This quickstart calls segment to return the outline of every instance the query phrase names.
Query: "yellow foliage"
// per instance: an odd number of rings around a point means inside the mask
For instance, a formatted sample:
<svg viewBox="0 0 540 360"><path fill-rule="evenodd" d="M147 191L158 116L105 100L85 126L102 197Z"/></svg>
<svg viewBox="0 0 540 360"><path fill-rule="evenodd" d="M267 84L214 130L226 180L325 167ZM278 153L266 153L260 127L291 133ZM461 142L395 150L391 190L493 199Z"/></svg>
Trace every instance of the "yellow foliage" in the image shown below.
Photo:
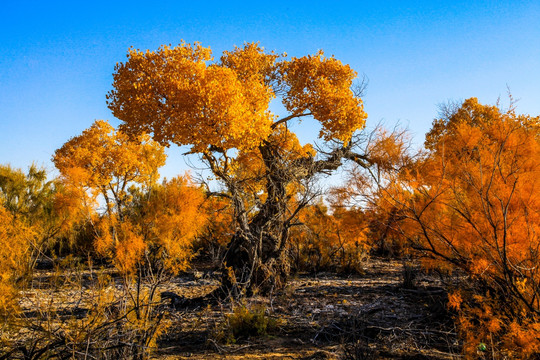
<svg viewBox="0 0 540 360"><path fill-rule="evenodd" d="M96 227L97 236L94 241L94 246L97 253L103 256L108 257L112 257L114 254L114 245L115 245L113 228L116 221L116 216L112 216L109 218L104 218L97 222Z"/></svg>
<svg viewBox="0 0 540 360"><path fill-rule="evenodd" d="M269 110L269 102L279 93L287 110L295 116L309 113L323 125L320 135L326 140L337 139L348 143L354 131L363 128L366 116L361 100L350 90L357 73L333 57L327 58L320 52L313 56L283 60L275 53L266 54L258 44L249 43L240 48L224 52L220 63L207 64L211 57L211 51L197 43L193 45L182 43L176 47L163 46L154 52L130 49L127 62L117 65L113 84L114 90L108 94L109 105L115 116L125 122L125 128L131 133L152 133L155 140L163 144L192 145L192 152L203 152L210 148L250 151L262 144L275 130L275 117Z"/></svg>
<svg viewBox="0 0 540 360"><path fill-rule="evenodd" d="M87 217L92 218L93 210L100 202L106 206L106 212L102 218L93 220L97 235L94 242L96 251L103 256L113 259L119 270L126 274L134 271L146 248L146 244L136 224L130 222L125 219L126 212L132 201L132 196L129 192L129 186L142 186L147 189L154 185L159 177L158 170L165 162L166 157L164 148L145 134L132 137L121 131L117 131L106 121L98 120L80 135L72 138L56 151L53 160L61 174L66 196L58 197L58 203L70 210L72 197L80 199L86 208Z"/></svg>
<svg viewBox="0 0 540 360"><path fill-rule="evenodd" d="M193 255L193 241L206 224L207 216L203 208L204 194L200 188L193 184L188 175L181 177L176 177L159 185L155 185L148 193L142 192L134 193L135 199L128 217L120 221L117 215L102 218L97 225L99 235L94 242L97 253L113 259L118 269L127 274L136 270L139 262L150 261L149 267L161 263L167 271L175 273L186 270Z"/></svg>
<svg viewBox="0 0 540 360"><path fill-rule="evenodd" d="M17 288L14 283L27 272L30 258L32 245L35 241L36 235L35 231L16 218L8 211L4 207L0 205L0 316L12 315L12 313L17 307Z"/></svg>
<svg viewBox="0 0 540 360"><path fill-rule="evenodd" d="M71 139L55 152L53 159L55 165L63 176L65 183L75 188L80 196L86 197L90 190L93 194L94 199L101 194L104 198L108 212L112 211L111 198L117 207L121 207L128 199L127 188L129 184L136 183L148 186L156 182L159 176L158 168L164 165L166 157L164 148L143 134L135 138L129 138L125 133L115 130L107 121L99 120L80 135ZM84 199L88 205L92 205L92 199Z"/></svg>
<svg viewBox="0 0 540 360"><path fill-rule="evenodd" d="M283 102L288 111L295 114L301 114L308 111L321 123L322 129L319 136L325 140L338 139L345 143L349 141L354 131L363 128L366 116L361 99L355 97L351 89L352 83L357 76L356 72L333 57L327 58L321 50L313 56L309 55L283 62L280 69L282 73L281 81L287 86L288 90Z"/></svg>
<svg viewBox="0 0 540 360"><path fill-rule="evenodd" d="M183 43L175 47L163 46L155 51L129 50L127 60L115 68L113 89L108 95L108 105L115 116L123 122L122 129L132 135L147 133L162 145L189 146L191 154L198 154L224 187L219 196L230 198L236 228L232 231L242 230L242 240L231 244L248 253L253 245L268 253L266 264L244 264L254 269L254 273L268 274L278 267L282 268L279 273L284 274L288 271L283 261L290 227L305 202L300 200L305 186L316 174L331 171L339 166L354 132L363 129L367 115L364 111L362 100L351 90L357 73L333 57L327 59L321 51L314 56L288 59L273 52L268 53L257 44L249 43L225 52L219 61L212 61L211 50L196 43L192 45ZM314 145L301 143L290 129L304 117L310 117L322 127L318 137L328 142L335 142L336 156L324 154L319 162ZM270 103L275 98L281 101L288 113L280 118L270 111ZM236 275L241 277L242 262L255 261L255 256L241 256L233 261ZM252 276L254 282L281 283L280 276ZM251 280L243 282L244 286L252 287ZM258 246L252 238L263 239ZM243 240L250 241L250 245L240 245ZM227 257L237 252L229 251Z"/></svg>
<svg viewBox="0 0 540 360"><path fill-rule="evenodd" d="M217 64L207 65L207 61L211 59L211 50L198 44L192 45L183 43L175 49L164 45L154 52L130 49L127 62L117 65L113 85L116 89L108 95L109 104L115 116L125 121L130 132L138 132L142 131L154 134L154 138L161 143L191 144L194 151L200 151L211 145L221 148L231 148L248 149L258 146L262 136L269 136L272 116L267 109L273 93L261 80L259 76L246 76L245 68L238 67L237 57L245 58L239 49L225 58L225 62L232 67ZM254 52L249 47L245 52ZM238 72L244 75L240 79Z"/></svg>
<svg viewBox="0 0 540 360"><path fill-rule="evenodd" d="M136 266L142 259L146 246L143 237L135 232L133 225L128 222L122 222L116 229L116 234L117 240L114 247L114 262L119 270L124 273L129 273L136 270Z"/></svg>
<svg viewBox="0 0 540 360"><path fill-rule="evenodd" d="M142 211L134 216L132 220L141 225L141 233L154 261L161 261L167 270L176 273L186 270L193 255L193 242L207 223L207 215L203 206L205 199L202 189L194 184L188 175L173 178L173 179L153 188L146 199L141 202Z"/></svg>

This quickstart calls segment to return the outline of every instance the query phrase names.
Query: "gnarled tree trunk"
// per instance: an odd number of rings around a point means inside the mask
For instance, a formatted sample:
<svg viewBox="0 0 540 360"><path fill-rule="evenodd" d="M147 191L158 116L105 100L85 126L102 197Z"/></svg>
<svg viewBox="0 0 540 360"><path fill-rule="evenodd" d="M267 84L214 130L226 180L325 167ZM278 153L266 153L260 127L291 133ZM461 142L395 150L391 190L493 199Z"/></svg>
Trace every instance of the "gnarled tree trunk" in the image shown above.
<svg viewBox="0 0 540 360"><path fill-rule="evenodd" d="M265 185L266 199L256 214L248 220L242 199L234 199L237 194L234 188L230 189L233 196L238 228L229 245L223 262L224 270L222 282L222 289L234 297L257 293L265 295L282 289L286 283L290 268L286 248L292 218L287 207L291 196L287 192L287 186L293 181L298 180L294 173L294 168L283 157L279 148L266 141L259 149L265 166Z"/></svg>
<svg viewBox="0 0 540 360"><path fill-rule="evenodd" d="M282 289L285 285L289 274L290 262L287 252L287 246L289 238L289 229L293 226L297 215L316 194L310 194L307 189L301 200L291 201L292 197L299 194L286 193L289 186L311 180L318 173L334 170L340 166L343 159L348 158L357 161L366 157L350 152L350 145L336 148L324 159L316 160L311 156L290 158L281 147L270 140L263 143L259 148L264 167L263 179L265 188L265 200L259 206L256 213L248 213L245 200L246 195L240 184L233 179L218 171L217 166L212 168L221 178L227 186L228 196L232 202L235 213L236 230L229 244L223 260L223 271L222 284L213 295L223 299L230 296L235 298L256 293L266 295ZM207 154L206 159L212 165L214 158Z"/></svg>

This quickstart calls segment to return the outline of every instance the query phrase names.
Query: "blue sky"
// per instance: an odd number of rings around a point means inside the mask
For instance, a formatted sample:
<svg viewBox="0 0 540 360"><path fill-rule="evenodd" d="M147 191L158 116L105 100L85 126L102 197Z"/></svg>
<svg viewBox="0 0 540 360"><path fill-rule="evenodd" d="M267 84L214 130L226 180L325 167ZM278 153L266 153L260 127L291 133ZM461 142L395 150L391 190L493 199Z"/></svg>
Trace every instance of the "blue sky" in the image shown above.
<svg viewBox="0 0 540 360"><path fill-rule="evenodd" d="M106 106L105 95L110 90L114 65L124 60L128 48L155 49L162 44L178 44L182 39L188 42L198 41L212 48L217 58L222 51L247 42L258 41L265 49L300 57L323 49L328 56L332 54L370 79L364 100L371 124L383 121L390 126L399 121L410 128L417 143L421 143L437 112L437 104L476 96L484 103L494 103L499 96L506 100L507 85L518 102L518 112L540 115L540 1L518 1L324 1L222 2L205 1L107 2L3 1L0 10L0 163L26 168L33 161L52 170L50 159L54 150L92 124L95 119L109 119L114 125L118 124ZM169 178L187 168L178 150L172 150L168 164L162 173ZM307 123L294 128L306 139L313 133L311 125Z"/></svg>

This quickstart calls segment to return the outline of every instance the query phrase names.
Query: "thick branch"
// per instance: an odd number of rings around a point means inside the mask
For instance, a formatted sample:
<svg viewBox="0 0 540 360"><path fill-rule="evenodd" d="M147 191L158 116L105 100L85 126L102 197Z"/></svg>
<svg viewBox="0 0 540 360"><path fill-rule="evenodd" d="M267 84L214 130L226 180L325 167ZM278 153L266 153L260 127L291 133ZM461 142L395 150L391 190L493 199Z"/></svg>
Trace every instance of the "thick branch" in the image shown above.
<svg viewBox="0 0 540 360"><path fill-rule="evenodd" d="M305 113L301 114L293 114L279 120L275 122L271 125L271 129L275 129L279 124L286 123L286 122L295 118L301 118L299 117L309 116L313 114L311 113Z"/></svg>

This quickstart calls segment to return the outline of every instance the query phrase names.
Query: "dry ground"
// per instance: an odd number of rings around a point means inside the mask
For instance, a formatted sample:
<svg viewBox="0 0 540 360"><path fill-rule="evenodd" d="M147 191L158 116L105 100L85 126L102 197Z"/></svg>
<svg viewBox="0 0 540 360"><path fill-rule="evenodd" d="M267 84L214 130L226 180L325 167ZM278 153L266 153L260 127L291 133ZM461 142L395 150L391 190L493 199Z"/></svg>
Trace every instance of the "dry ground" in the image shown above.
<svg viewBox="0 0 540 360"><path fill-rule="evenodd" d="M284 293L268 298L254 297L245 304L248 308L263 306L271 316L277 320L278 327L267 336L241 339L234 345L226 345L214 340L216 330L223 326L223 317L231 312L231 305L205 307L203 303L199 309L173 312L174 325L166 336L161 339L155 359L391 359L459 359L459 345L451 318L446 309L446 293L439 279L413 270L416 276L415 289L403 288L403 264L394 260L372 259L366 264L365 274L346 277L326 274L315 276L301 275L292 279ZM213 284L211 279L178 278L171 290L181 295L191 297L210 290Z"/></svg>
<svg viewBox="0 0 540 360"><path fill-rule="evenodd" d="M266 336L241 337L232 345L218 339L218 334L223 330L227 315L231 313L235 304L210 305L201 303L198 307L187 309L170 309L167 315L170 328L159 340L157 351L153 353L153 359L365 359L459 359L460 348L451 317L446 308L446 291L438 277L413 270L412 274L416 275L415 288L404 288L403 283L403 265L401 261L373 258L366 263L364 275L338 276L334 274L298 275L292 278L284 292L267 298L259 297L250 298L243 305L250 309L262 308L275 323L275 327ZM164 289L188 298L199 297L209 292L217 286L217 280L209 273L193 272L176 278ZM84 317L84 279L62 286L63 290L47 296L61 307L77 317L78 311ZM38 300L44 302L47 287L36 286L24 296L23 307L30 315ZM38 284L50 283L46 271L40 271Z"/></svg>

